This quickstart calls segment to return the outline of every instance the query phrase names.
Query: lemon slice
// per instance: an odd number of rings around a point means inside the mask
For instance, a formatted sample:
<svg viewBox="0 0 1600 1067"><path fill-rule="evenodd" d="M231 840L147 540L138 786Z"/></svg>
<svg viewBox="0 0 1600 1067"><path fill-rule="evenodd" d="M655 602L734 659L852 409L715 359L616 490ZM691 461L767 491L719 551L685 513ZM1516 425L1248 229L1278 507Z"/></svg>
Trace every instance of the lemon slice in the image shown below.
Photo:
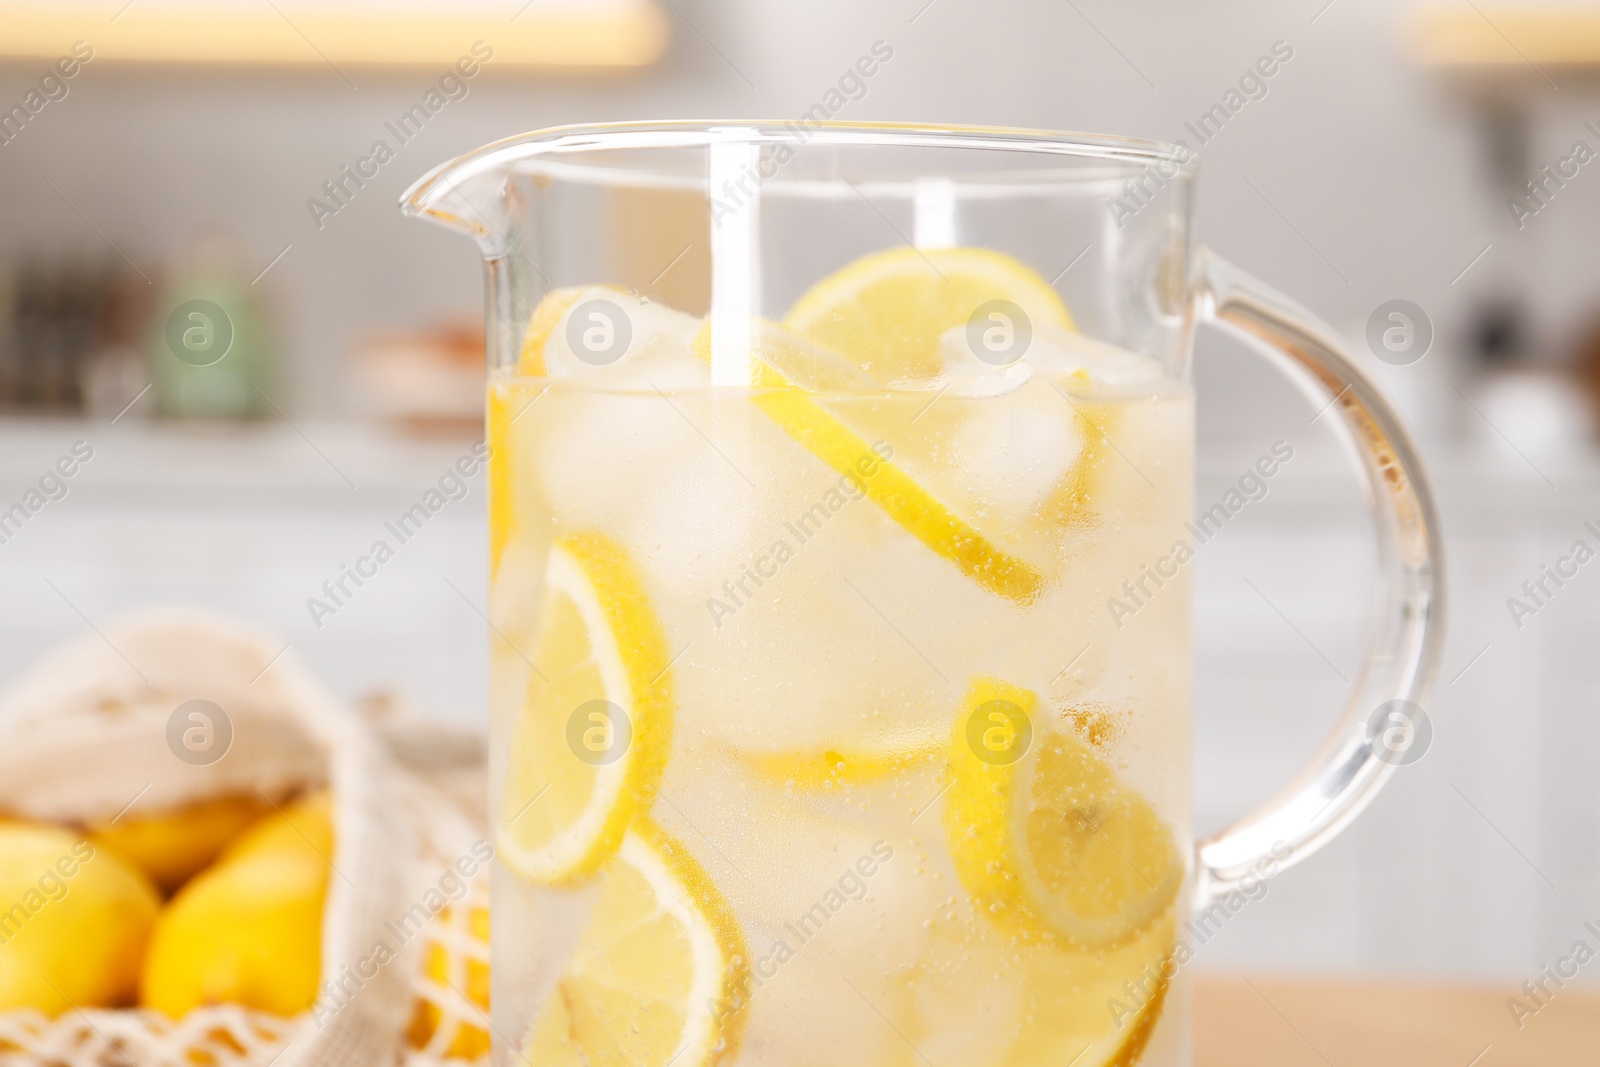
<svg viewBox="0 0 1600 1067"><path fill-rule="evenodd" d="M1024 950L1021 968L1027 988L1023 1025L1006 1060L1007 1067L1029 1067L1044 1063L1073 1063L1078 1067L1129 1067L1138 1063L1164 1007L1172 972L1169 958L1175 944L1174 911L1169 907L1140 937L1123 945L1098 952L1058 947L1040 947Z"/></svg>
<svg viewBox="0 0 1600 1067"><path fill-rule="evenodd" d="M1072 396L1072 417L1083 442L1082 450L1064 479L1040 505L1032 518L1043 527L1064 531L1079 528L1094 520L1095 495L1103 480L1102 470L1111 459L1114 448L1110 439L1119 427L1121 409L1118 405L1088 400L1083 394L1089 386L1080 379L1068 379L1063 396Z"/></svg>
<svg viewBox="0 0 1600 1067"><path fill-rule="evenodd" d="M561 884L594 872L615 852L631 820L650 803L666 761L674 710L668 653L663 631L632 561L620 546L596 531L562 537L551 546L545 577L545 602L533 652L534 672L524 708L514 728L497 838L503 862L523 877L540 884Z"/></svg>
<svg viewBox="0 0 1600 1067"><path fill-rule="evenodd" d="M749 953L734 914L705 871L680 844L644 817L624 836L616 860L605 870L586 930L527 1039L524 1055L528 1062L545 1067L697 1067L734 1058L743 1024Z"/></svg>
<svg viewBox="0 0 1600 1067"><path fill-rule="evenodd" d="M783 324L846 357L878 383L932 380L948 367L941 345L957 335L956 345L964 349L968 341L959 337L980 308L992 301L1007 301L1021 309L1044 348L1066 331L1092 354L1100 354L1096 368L1107 362L1104 354L1131 355L1081 338L1066 306L1048 282L1025 264L1001 252L979 248L921 249L902 247L863 256L818 282L796 302ZM1060 484L1029 514L1016 517L1015 529L1044 534L1048 544L1092 522L1100 474L1112 450L1108 439L1116 424L1116 406L1089 400L1094 382L1088 369L1080 366L1067 373L1050 372L1048 376L1072 407L1072 418L1083 441L1082 451ZM970 478L972 472L950 471L956 479ZM944 436L929 428L926 436L935 441Z"/></svg>
<svg viewBox="0 0 1600 1067"><path fill-rule="evenodd" d="M514 451L511 447L511 423L515 416L514 399L520 391L508 383L491 381L488 392L486 411L486 424L488 481L491 573L496 572L506 544L510 538L514 517L514 499L515 471L513 461Z"/></svg>
<svg viewBox="0 0 1600 1067"><path fill-rule="evenodd" d="M514 459L516 452L511 446L511 426L521 411L538 394L505 382L491 382L487 401L486 422L490 511L490 551L491 573L496 571L506 543L511 536L513 523L513 491L516 477ZM566 314L589 287L575 286L555 289L542 299L531 315L513 373L519 377L543 377L549 372L544 358L545 345Z"/></svg>
<svg viewBox="0 0 1600 1067"><path fill-rule="evenodd" d="M612 384L629 384L638 387L666 376L663 386L701 386L704 376L698 364L681 357L698 324L697 318L647 299L613 283L557 288L545 296L530 315L515 370L518 375L558 379L603 377ZM652 369L643 379L626 382L632 371L647 365ZM674 373L691 372L688 378L674 378Z"/></svg>
<svg viewBox="0 0 1600 1067"><path fill-rule="evenodd" d="M917 744L909 743L899 748L855 746L843 746L816 752L792 752L750 753L746 757L756 773L769 780L806 788L823 788L842 785L864 785L886 780L932 762L945 749L942 743Z"/></svg>
<svg viewBox="0 0 1600 1067"><path fill-rule="evenodd" d="M919 249L905 246L863 256L818 282L799 298L783 320L785 325L842 354L880 383L933 378L944 368L939 349L941 335L951 328L965 326L984 303L997 300L1013 302L1028 316L1033 327L1075 328L1069 311L1048 282L1020 261L997 251L978 248Z"/></svg>
<svg viewBox="0 0 1600 1067"><path fill-rule="evenodd" d="M598 286L573 286L554 289L543 298L531 314L523 339L516 370L517 374L523 376L542 376L548 373L544 352L546 344L559 325L581 296Z"/></svg>
<svg viewBox="0 0 1600 1067"><path fill-rule="evenodd" d="M490 512L490 549L491 573L496 571L506 543L511 537L514 521L513 494L516 476L511 436L512 423L543 387L532 390L511 383L491 381L487 400L486 423ZM580 297L594 287L574 286L555 289L546 295L531 314L513 373L516 377L537 378L549 374L544 354L546 343Z"/></svg>
<svg viewBox="0 0 1600 1067"><path fill-rule="evenodd" d="M920 954L904 974L909 996L900 1024L906 1037L933 1062L970 1064L976 1067L1127 1067L1138 1062L1160 1017L1177 961L1174 910L1170 908L1137 937L1118 945L1088 950L1062 942L1021 944L1006 931L980 920L960 904L927 920Z"/></svg>
<svg viewBox="0 0 1600 1067"><path fill-rule="evenodd" d="M1036 598L1046 582L1041 571L1026 560L1005 551L954 512L891 461L892 448L870 444L821 405L812 392L866 387L859 374L831 353L769 322L756 322L752 338L751 401L799 443L840 474L847 477L901 526L986 589L1024 604ZM693 341L694 352L708 365L711 360L711 322L707 319Z"/></svg>
<svg viewBox="0 0 1600 1067"><path fill-rule="evenodd" d="M1170 830L1142 796L1120 780L1103 756L1070 729L1057 729L1040 714L1036 693L982 676L969 687L953 738L945 819L952 859L967 890L997 919L1029 935L1087 946L1112 945L1137 935L1171 907L1186 871Z"/></svg>

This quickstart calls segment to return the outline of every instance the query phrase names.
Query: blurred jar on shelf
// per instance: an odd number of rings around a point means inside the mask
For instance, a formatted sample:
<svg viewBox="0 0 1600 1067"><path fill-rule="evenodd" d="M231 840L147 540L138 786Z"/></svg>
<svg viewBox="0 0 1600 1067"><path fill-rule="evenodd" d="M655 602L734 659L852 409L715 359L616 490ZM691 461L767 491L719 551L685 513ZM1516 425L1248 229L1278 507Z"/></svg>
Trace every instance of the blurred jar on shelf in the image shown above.
<svg viewBox="0 0 1600 1067"><path fill-rule="evenodd" d="M148 410L148 401L137 409L134 402L142 400L151 383L142 342L148 317L153 313L153 296L150 283L136 271L125 267L112 271L98 299L97 326L92 340L81 358L78 375L83 412L92 418L112 420L138 416L140 410Z"/></svg>
<svg viewBox="0 0 1600 1067"><path fill-rule="evenodd" d="M109 328L104 312L108 295L119 277L116 265L90 255L28 252L0 265L0 409L31 414L72 414L84 408L84 374L87 354L101 343Z"/></svg>
<svg viewBox="0 0 1600 1067"><path fill-rule="evenodd" d="M1527 312L1519 300L1485 300L1477 309L1470 338L1475 373L1470 385L1472 412L1462 411L1463 423L1489 445L1535 455L1571 454L1586 447L1596 434L1595 410L1582 384L1583 369L1560 357L1558 346L1534 338Z"/></svg>
<svg viewBox="0 0 1600 1067"><path fill-rule="evenodd" d="M270 337L268 308L248 273L249 254L237 240L226 236L210 235L190 240L175 253L164 276L146 344L148 364L155 394L155 409L161 416L198 419L248 419L271 412L277 354Z"/></svg>

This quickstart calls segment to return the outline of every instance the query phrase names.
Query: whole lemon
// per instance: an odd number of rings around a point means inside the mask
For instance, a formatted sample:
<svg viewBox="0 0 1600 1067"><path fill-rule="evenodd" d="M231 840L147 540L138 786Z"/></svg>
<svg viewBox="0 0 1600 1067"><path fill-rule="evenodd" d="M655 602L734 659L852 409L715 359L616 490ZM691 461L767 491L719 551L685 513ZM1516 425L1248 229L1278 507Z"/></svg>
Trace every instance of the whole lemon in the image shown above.
<svg viewBox="0 0 1600 1067"><path fill-rule="evenodd" d="M159 907L158 893L145 875L113 853L59 827L19 822L0 823L0 1010L31 1006L53 1016L71 1008L115 1006L131 1001L136 988L142 955Z"/></svg>
<svg viewBox="0 0 1600 1067"><path fill-rule="evenodd" d="M330 800L325 793L311 795L262 820L224 851L217 863L194 877L176 894L158 919L150 942L140 986L141 1003L176 1019L204 1004L230 1002L286 1016L309 1010L317 998L321 964L321 927L329 879L333 840Z"/></svg>
<svg viewBox="0 0 1600 1067"><path fill-rule="evenodd" d="M227 847L219 858L219 863L224 863L249 855L272 851L308 851L322 858L331 860L334 844L331 794L324 789L305 795L255 823Z"/></svg>
<svg viewBox="0 0 1600 1067"><path fill-rule="evenodd" d="M425 955L425 972L433 981L454 990L487 1015L490 1004L490 974L488 964L470 955L464 957L438 940L428 944ZM474 1024L469 1018L456 1021L454 1034L443 1054L449 1057L474 1060L490 1049L489 1034L480 1026ZM418 1000L406 1035L414 1048L426 1048L444 1021L440 1009L428 1001ZM490 915L488 909L480 905L472 905L468 913L467 926L471 937L486 949L490 938ZM445 906L437 917L445 928L451 925L454 908L468 905Z"/></svg>
<svg viewBox="0 0 1600 1067"><path fill-rule="evenodd" d="M211 799L173 810L137 817L123 817L109 823L92 823L87 827L92 841L107 848L145 871L163 891L171 892L218 857L224 848L271 809L264 798L254 795L237 795Z"/></svg>

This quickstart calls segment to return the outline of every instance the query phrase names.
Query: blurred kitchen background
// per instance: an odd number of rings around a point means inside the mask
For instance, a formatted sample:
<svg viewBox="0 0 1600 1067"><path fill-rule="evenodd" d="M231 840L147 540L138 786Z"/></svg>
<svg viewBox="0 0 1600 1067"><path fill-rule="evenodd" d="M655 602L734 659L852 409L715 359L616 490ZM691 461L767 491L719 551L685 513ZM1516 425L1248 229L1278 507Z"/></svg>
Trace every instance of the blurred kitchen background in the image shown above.
<svg viewBox="0 0 1600 1067"><path fill-rule="evenodd" d="M1334 322L1415 426L1443 506L1450 567L1449 643L1432 716L1433 747L1327 852L1279 878L1200 953L1201 966L1469 977L1514 989L1578 938L1600 884L1599 568L1586 569L1518 627L1505 602L1600 519L1594 403L1600 380L1600 164L1573 158L1575 141L1600 149L1600 8L1403 4L1374 0L1183 3L776 0L485 0L459 9L412 0L382 10L432 21L427 32L363 29L359 4L217 4L206 32L164 0L0 4L0 107L26 110L0 137L0 506L10 506L80 440L92 451L54 499L0 544L0 682L50 646L149 602L201 603L261 623L348 696L388 687L441 716L483 720L485 525L480 477L338 614L313 625L305 604L471 446L481 401L480 273L469 241L398 215L396 197L427 168L492 139L555 124L646 118L798 117L878 40L894 55L836 118L1030 126L1146 135L1201 148L1200 238ZM1363 652L1372 561L1361 497L1315 409L1234 342L1208 331L1200 337L1201 501L1209 504L1277 439L1293 443L1295 460L1199 557L1197 818L1215 829L1282 785L1328 729ZM330 201L323 184L339 178L480 39L495 51L355 194ZM234 323L232 358L211 368L161 362L172 313L188 300L211 301ZM1375 311L1399 299L1423 311L1433 339L1420 362L1380 363L1366 342ZM1293 55L1203 146L1188 128L1281 41Z"/></svg>

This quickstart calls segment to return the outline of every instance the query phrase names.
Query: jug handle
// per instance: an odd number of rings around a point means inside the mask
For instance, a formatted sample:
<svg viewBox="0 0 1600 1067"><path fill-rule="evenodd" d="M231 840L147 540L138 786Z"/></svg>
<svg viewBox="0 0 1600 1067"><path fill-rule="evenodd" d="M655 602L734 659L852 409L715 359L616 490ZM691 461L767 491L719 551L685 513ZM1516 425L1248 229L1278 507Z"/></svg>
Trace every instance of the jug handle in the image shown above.
<svg viewBox="0 0 1600 1067"><path fill-rule="evenodd" d="M1392 409L1354 363L1334 331L1301 305L1241 272L1206 249L1199 250L1194 298L1198 316L1249 342L1295 382L1331 420L1332 426L1357 459L1377 532L1380 599L1370 646L1336 727L1298 777L1264 805L1197 844L1195 906L1200 910L1234 890L1253 873L1258 880L1305 859L1338 833L1371 802L1405 754L1369 724L1380 714L1398 718L1402 738L1412 742L1438 667L1442 642L1441 544L1437 517L1425 476L1413 446Z"/></svg>

